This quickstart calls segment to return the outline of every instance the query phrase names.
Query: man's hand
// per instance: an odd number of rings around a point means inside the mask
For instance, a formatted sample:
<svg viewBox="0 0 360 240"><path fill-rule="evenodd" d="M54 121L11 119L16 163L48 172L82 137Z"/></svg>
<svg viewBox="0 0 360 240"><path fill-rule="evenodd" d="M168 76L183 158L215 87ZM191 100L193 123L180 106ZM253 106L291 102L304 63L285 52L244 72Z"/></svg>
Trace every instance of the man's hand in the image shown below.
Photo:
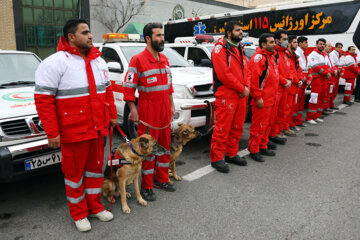
<svg viewBox="0 0 360 240"><path fill-rule="evenodd" d="M311 83L311 82L309 79L306 83L308 87Z"/></svg>
<svg viewBox="0 0 360 240"><path fill-rule="evenodd" d="M335 72L334 76L337 76L339 72L339 70L335 70Z"/></svg>
<svg viewBox="0 0 360 240"><path fill-rule="evenodd" d="M111 127L115 127L117 124L117 119L110 119L110 123Z"/></svg>
<svg viewBox="0 0 360 240"><path fill-rule="evenodd" d="M245 86L245 90L241 93L239 93L240 98L241 97L245 97L244 98L249 96L250 91L249 91L248 87Z"/></svg>
<svg viewBox="0 0 360 240"><path fill-rule="evenodd" d="M327 79L330 79L331 77L331 73L328 73L326 76Z"/></svg>
<svg viewBox="0 0 360 240"><path fill-rule="evenodd" d="M300 80L299 83L298 82L297 87L299 87L300 88L303 84L302 80L301 82Z"/></svg>
<svg viewBox="0 0 360 240"><path fill-rule="evenodd" d="M344 74L342 71L340 74L340 76L341 78Z"/></svg>
<svg viewBox="0 0 360 240"><path fill-rule="evenodd" d="M131 109L130 115L129 113L128 119L134 122L138 122L139 121L139 117L137 109L133 109L132 111Z"/></svg>
<svg viewBox="0 0 360 240"><path fill-rule="evenodd" d="M264 107L264 103L262 98L261 98L259 99L258 99L254 102L256 102L256 107L260 109Z"/></svg>
<svg viewBox="0 0 360 240"><path fill-rule="evenodd" d="M48 145L50 148L54 148L55 149L60 147L60 135L56 136L58 137L48 139Z"/></svg>
<svg viewBox="0 0 360 240"><path fill-rule="evenodd" d="M287 83L284 85L282 86L287 89L288 88L291 86L292 82L291 80L287 80Z"/></svg>

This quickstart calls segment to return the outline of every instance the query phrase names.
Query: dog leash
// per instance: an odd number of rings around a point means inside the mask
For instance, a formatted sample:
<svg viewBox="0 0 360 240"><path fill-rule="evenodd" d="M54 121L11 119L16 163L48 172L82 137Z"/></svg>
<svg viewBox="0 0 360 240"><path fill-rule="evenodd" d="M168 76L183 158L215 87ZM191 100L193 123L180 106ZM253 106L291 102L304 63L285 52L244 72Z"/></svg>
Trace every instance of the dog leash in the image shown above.
<svg viewBox="0 0 360 240"><path fill-rule="evenodd" d="M168 127L172 122L171 120L166 126L162 127L155 127L151 125L150 124L145 122L141 120L139 120L140 123L149 128L157 130L162 130Z"/></svg>

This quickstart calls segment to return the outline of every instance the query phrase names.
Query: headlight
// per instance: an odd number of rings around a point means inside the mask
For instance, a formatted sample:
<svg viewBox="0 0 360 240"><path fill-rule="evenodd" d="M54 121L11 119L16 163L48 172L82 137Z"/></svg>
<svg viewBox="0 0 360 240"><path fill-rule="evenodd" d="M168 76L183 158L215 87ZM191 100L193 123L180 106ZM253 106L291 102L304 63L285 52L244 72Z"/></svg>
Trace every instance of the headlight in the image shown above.
<svg viewBox="0 0 360 240"><path fill-rule="evenodd" d="M176 99L193 99L193 97L190 92L186 86L182 85L173 84L174 93L173 94L173 98Z"/></svg>

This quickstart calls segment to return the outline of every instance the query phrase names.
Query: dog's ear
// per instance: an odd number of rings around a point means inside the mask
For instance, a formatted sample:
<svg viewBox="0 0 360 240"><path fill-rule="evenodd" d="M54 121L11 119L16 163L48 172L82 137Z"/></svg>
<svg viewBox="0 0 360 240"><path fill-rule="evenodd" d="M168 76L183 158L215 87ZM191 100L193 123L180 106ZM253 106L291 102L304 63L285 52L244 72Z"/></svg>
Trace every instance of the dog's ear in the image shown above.
<svg viewBox="0 0 360 240"><path fill-rule="evenodd" d="M178 123L178 126L183 126L185 124L181 123Z"/></svg>
<svg viewBox="0 0 360 240"><path fill-rule="evenodd" d="M145 132L145 134L149 134L149 128L148 126Z"/></svg>
<svg viewBox="0 0 360 240"><path fill-rule="evenodd" d="M141 146L142 147L146 149L150 148L149 147L149 140L148 139L144 137L140 137L139 142Z"/></svg>

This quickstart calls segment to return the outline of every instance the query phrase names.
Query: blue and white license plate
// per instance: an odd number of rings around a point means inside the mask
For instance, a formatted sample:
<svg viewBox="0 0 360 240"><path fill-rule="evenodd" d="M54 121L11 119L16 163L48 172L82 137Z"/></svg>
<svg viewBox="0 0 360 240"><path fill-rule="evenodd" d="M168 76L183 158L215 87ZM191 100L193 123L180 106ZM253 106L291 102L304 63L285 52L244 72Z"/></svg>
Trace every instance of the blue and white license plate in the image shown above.
<svg viewBox="0 0 360 240"><path fill-rule="evenodd" d="M46 155L45 155L30 159L25 161L25 170L28 171L44 167L55 164L60 163L62 155L61 156L61 151L50 154Z"/></svg>

